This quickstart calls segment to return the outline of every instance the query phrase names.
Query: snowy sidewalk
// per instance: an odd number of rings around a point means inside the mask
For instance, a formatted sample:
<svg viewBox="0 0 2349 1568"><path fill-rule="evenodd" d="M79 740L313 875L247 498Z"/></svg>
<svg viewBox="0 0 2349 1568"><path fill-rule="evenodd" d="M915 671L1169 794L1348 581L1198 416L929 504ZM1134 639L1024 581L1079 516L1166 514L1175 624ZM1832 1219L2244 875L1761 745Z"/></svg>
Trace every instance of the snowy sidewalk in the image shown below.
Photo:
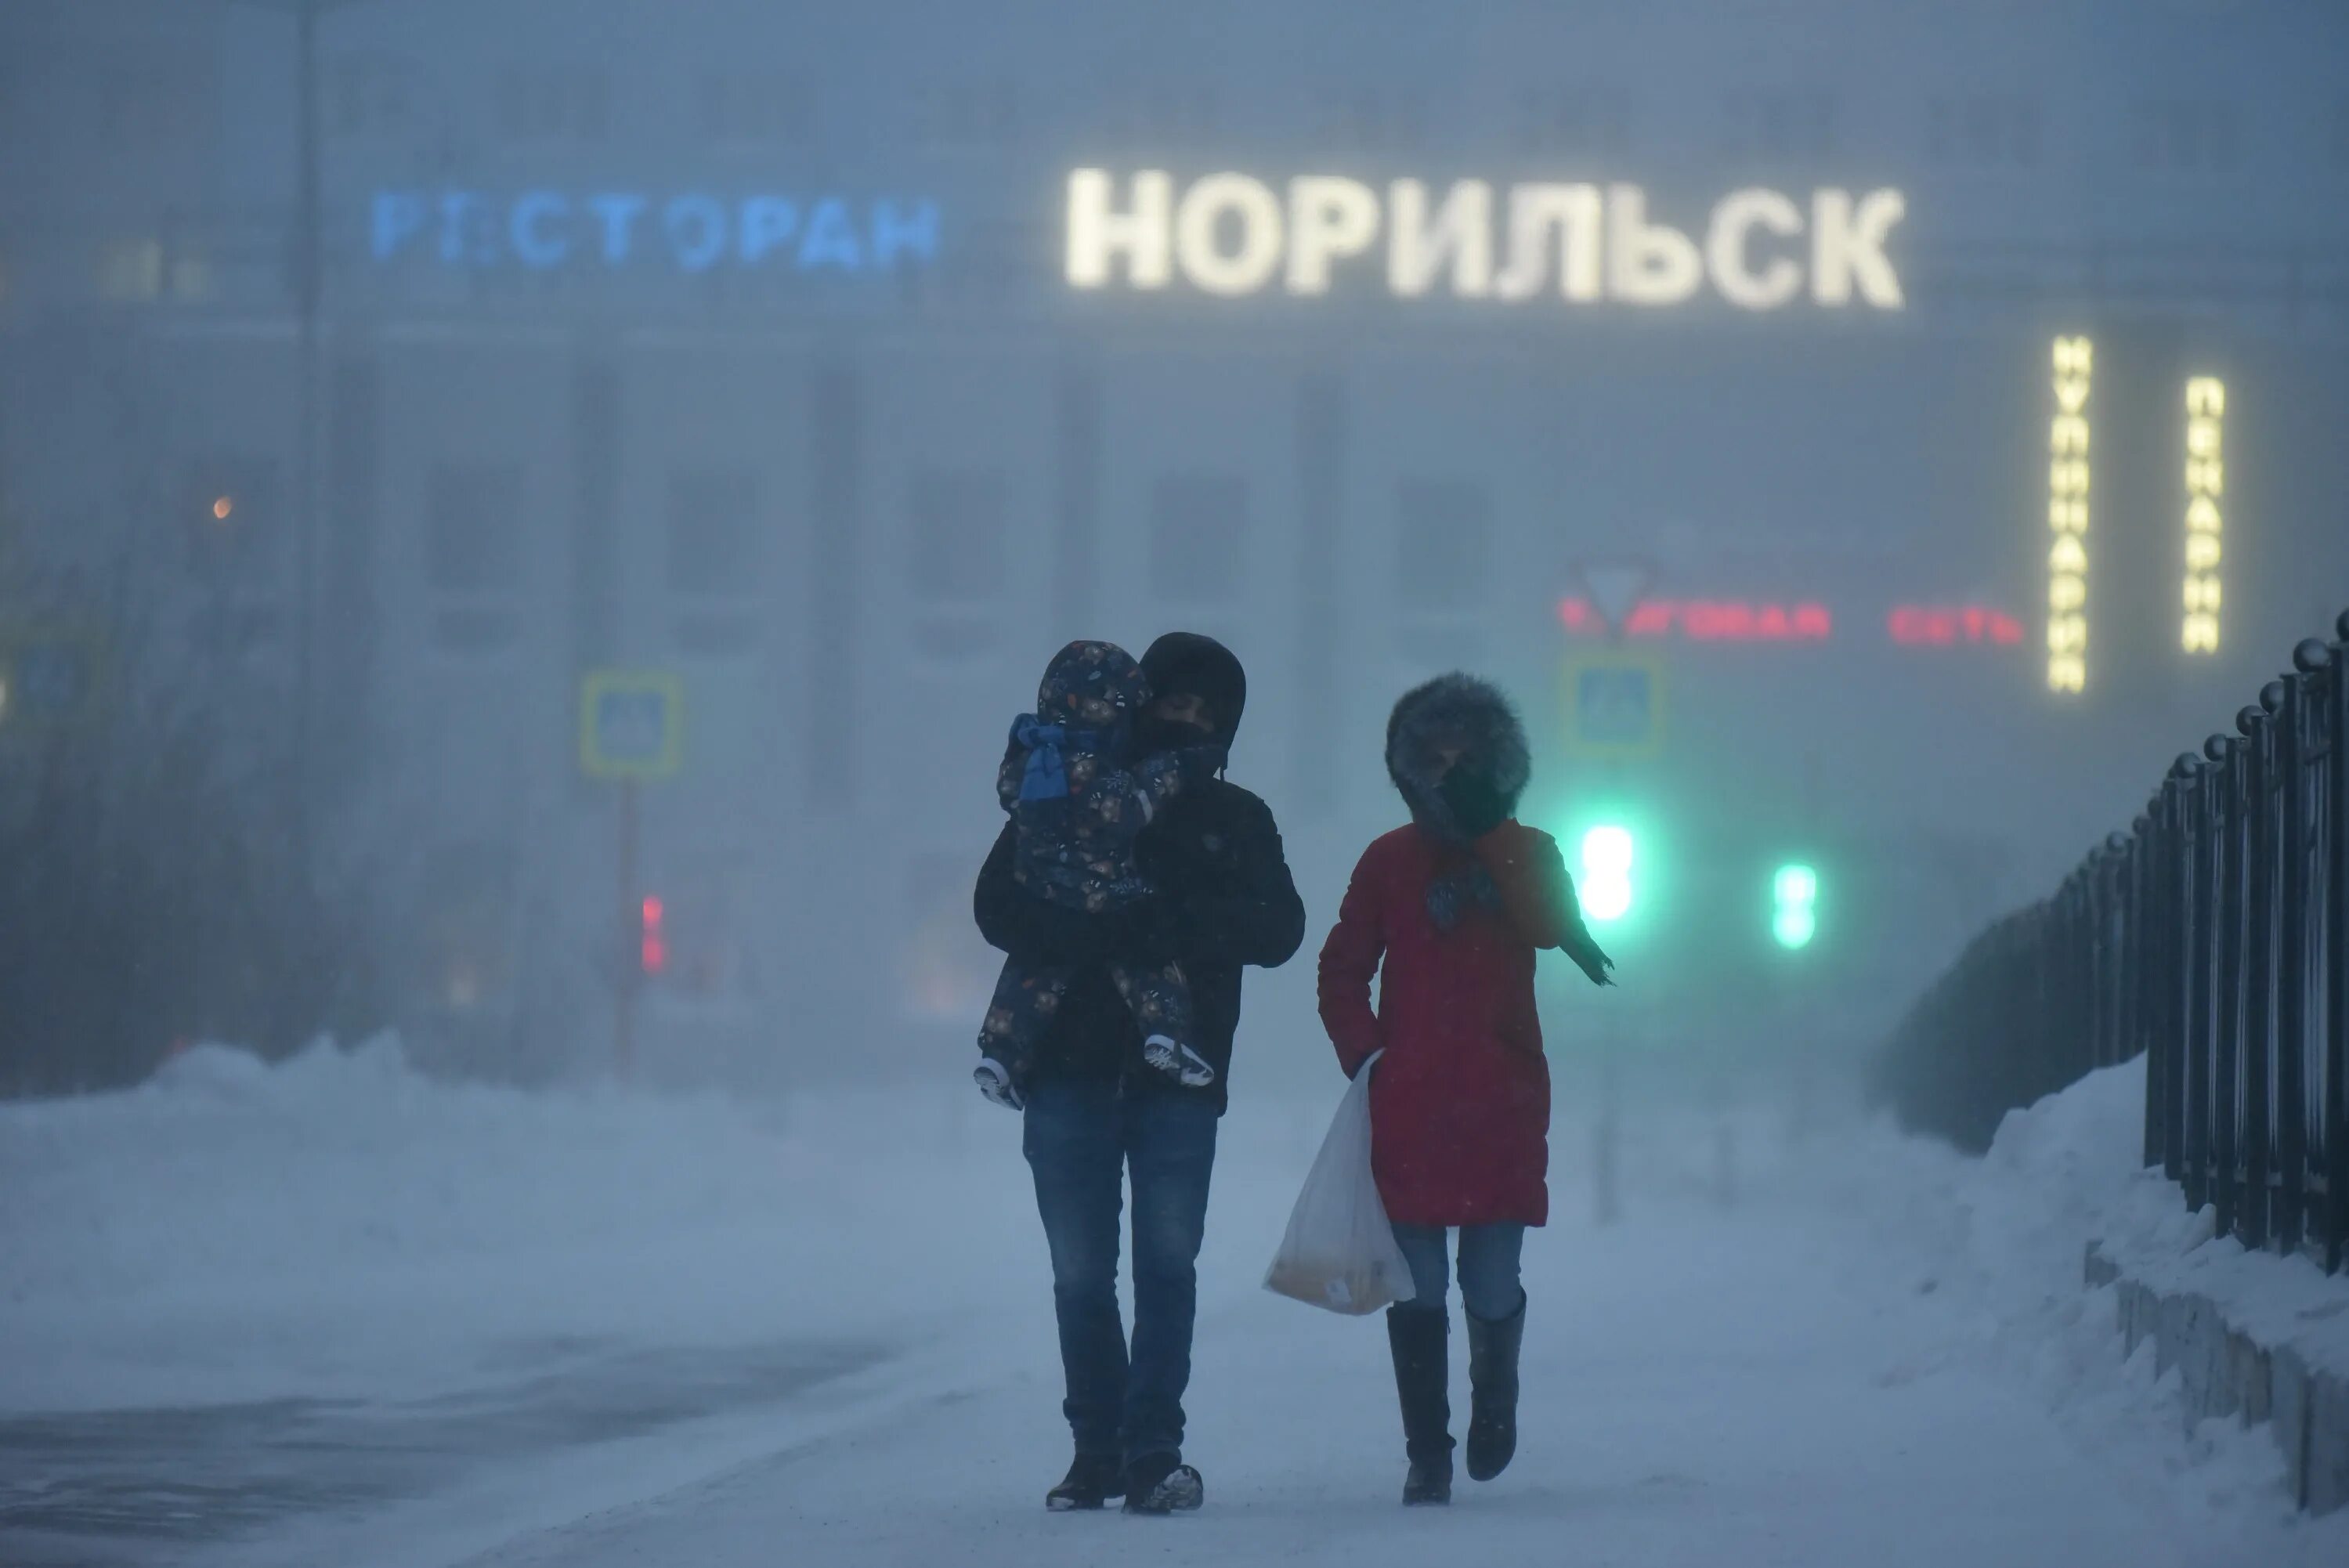
<svg viewBox="0 0 2349 1568"><path fill-rule="evenodd" d="M2242 1562L2255 1528L2269 1563L2336 1561L2342 1534L2303 1530L2261 1500L2243 1516L2170 1502L2158 1472L2130 1473L2137 1454L2088 1454L2025 1392L1951 1353L1963 1326L1882 1258L1869 1291L1867 1259L1835 1216L1775 1205L1726 1214L1685 1202L1633 1229L1595 1233L1575 1214L1529 1243L1526 1398L1518 1461L1489 1486L1460 1481L1448 1512L1401 1510L1402 1445L1381 1323L1339 1319L1220 1280L1199 1331L1189 1453L1207 1477L1207 1508L1167 1521L1045 1513L1040 1501L1067 1455L1050 1347L1026 1343L1002 1386L977 1396L937 1399L656 1502L510 1545L469 1568L616 1568L646 1563L731 1568L791 1563L1021 1568L1134 1558L1169 1564L1331 1563L1367 1568L1444 1562L1795 1565L1900 1563L1905 1568L2152 1568ZM1454 1333L1455 1406L1465 1402L1463 1337Z"/></svg>
<svg viewBox="0 0 2349 1568"><path fill-rule="evenodd" d="M2334 1568L2349 1560L2349 1514L2298 1519L2270 1438L2215 1420L2187 1429L2174 1377L2156 1378L2149 1346L2125 1361L2110 1292L2082 1288L2082 1243L2120 1235L2268 1298L2349 1310L2349 1286L2207 1238L2163 1185L2133 1171L2137 1087L2117 1068L2013 1119L1983 1161L1850 1120L1794 1150L1766 1107L1740 1125L1740 1206L1707 1201L1717 1122L1691 1107L1630 1106L1625 1119L1626 1224L1591 1227L1587 1106L1565 1098L1553 1133L1554 1225L1530 1239L1524 1439L1513 1470L1438 1513L1401 1510L1402 1447L1381 1324L1323 1315L1257 1288L1334 1098L1247 1099L1225 1121L1205 1258L1189 1453L1207 1477L1206 1510L1171 1521L1046 1514L1040 1498L1067 1460L1047 1263L1011 1119L966 1096L894 1088L760 1105L595 1091L535 1095L429 1082L383 1044L266 1068L230 1053L198 1053L142 1091L0 1110L0 1561L249 1568L732 1568L1095 1564L1133 1555L1165 1564L1532 1563L2003 1568Z"/></svg>

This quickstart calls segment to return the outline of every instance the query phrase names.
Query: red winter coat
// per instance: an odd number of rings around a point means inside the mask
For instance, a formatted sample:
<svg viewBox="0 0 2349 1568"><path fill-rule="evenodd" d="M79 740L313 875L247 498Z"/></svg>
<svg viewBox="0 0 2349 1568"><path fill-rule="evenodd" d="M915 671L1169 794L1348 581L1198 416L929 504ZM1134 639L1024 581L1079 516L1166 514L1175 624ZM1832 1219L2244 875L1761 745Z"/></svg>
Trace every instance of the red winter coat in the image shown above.
<svg viewBox="0 0 2349 1568"><path fill-rule="evenodd" d="M1405 826L1373 841L1358 864L1319 962L1319 1013L1349 1077L1374 1050L1384 1047L1371 1089L1374 1171L1390 1219L1396 1223L1450 1226L1493 1222L1546 1223L1549 1084L1534 993L1537 949L1562 944L1579 920L1557 843L1547 834L1509 820L1466 848L1450 847L1420 825ZM1461 869L1471 853L1484 864L1502 899L1498 913L1466 900L1454 931L1440 933L1425 905L1430 881ZM1378 1008L1369 1000L1372 975L1381 978Z"/></svg>

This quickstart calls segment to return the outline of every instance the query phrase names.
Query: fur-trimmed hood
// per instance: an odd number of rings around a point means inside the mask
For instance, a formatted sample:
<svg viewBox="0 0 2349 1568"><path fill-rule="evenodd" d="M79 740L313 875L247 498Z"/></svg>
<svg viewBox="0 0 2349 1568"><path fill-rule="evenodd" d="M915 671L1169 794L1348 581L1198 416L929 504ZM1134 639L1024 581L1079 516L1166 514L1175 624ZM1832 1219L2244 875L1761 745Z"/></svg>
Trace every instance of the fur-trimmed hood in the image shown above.
<svg viewBox="0 0 2349 1568"><path fill-rule="evenodd" d="M1464 759L1485 767L1512 813L1530 778L1529 747L1525 727L1513 704L1495 685L1461 672L1441 676L1407 692L1395 705L1388 724L1385 755L1389 774L1409 807L1415 823L1451 843L1464 839L1438 789L1444 770L1437 747L1451 741L1462 745Z"/></svg>

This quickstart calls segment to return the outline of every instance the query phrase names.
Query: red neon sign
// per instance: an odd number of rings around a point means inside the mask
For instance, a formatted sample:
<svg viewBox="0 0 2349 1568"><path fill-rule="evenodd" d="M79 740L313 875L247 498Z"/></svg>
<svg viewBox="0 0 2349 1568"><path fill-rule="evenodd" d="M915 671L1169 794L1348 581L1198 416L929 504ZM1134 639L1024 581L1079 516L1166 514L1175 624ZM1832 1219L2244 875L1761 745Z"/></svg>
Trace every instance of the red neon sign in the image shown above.
<svg viewBox="0 0 2349 1568"><path fill-rule="evenodd" d="M1936 606L1904 604L1892 607L1887 621L1888 633L1894 644L1913 646L1947 646L1967 645L2017 645L2024 641L2023 626L2016 618L2002 612L1979 606Z"/></svg>
<svg viewBox="0 0 2349 1568"><path fill-rule="evenodd" d="M1827 606L1812 601L1785 604L1736 601L1649 599L1639 602L1620 628L1626 637L1648 640L1678 637L1687 641L1707 643L1818 643L1832 636L1832 615ZM1569 635L1598 636L1607 632L1606 621L1581 597L1569 597L1559 602L1559 619Z"/></svg>

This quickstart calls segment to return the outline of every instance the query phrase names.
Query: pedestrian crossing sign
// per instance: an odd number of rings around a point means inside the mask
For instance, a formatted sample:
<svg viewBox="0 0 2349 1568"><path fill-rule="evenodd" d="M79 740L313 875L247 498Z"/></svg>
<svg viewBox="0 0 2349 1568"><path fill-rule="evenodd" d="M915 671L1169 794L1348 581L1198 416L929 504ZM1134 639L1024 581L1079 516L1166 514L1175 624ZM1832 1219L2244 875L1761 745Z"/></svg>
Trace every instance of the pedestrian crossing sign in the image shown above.
<svg viewBox="0 0 2349 1568"><path fill-rule="evenodd" d="M581 686L580 748L583 770L594 778L647 780L669 778L682 767L684 721L682 684L674 674L657 671L598 670L587 673Z"/></svg>
<svg viewBox="0 0 2349 1568"><path fill-rule="evenodd" d="M1651 656L1608 652L1569 657L1563 671L1564 731L1570 754L1586 758L1627 760L1651 758L1662 749L1665 714L1665 680L1661 663Z"/></svg>

